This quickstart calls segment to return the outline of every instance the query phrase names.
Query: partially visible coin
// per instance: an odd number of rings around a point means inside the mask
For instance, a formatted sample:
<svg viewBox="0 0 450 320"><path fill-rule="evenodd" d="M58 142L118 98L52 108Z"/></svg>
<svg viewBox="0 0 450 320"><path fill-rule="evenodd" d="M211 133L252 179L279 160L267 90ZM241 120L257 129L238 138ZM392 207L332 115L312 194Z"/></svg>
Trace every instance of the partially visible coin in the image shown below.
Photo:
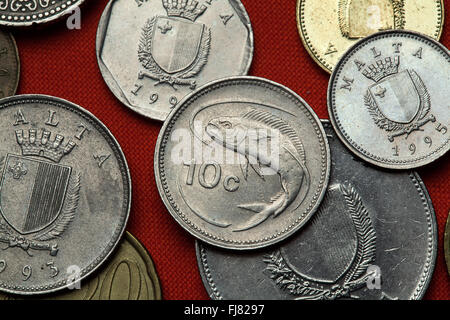
<svg viewBox="0 0 450 320"><path fill-rule="evenodd" d="M341 57L356 41L379 31L394 29L403 29L416 31L439 40L443 29L444 21L444 4L442 0L332 0L297 0L297 23L300 36L306 49L313 59L327 72L331 72Z"/></svg>
<svg viewBox="0 0 450 320"><path fill-rule="evenodd" d="M366 161L378 166L393 169L404 169L420 167L430 163L443 156L450 149L450 94L447 89L450 82L450 53L444 46L425 36L407 31L390 31L375 34L359 42L346 53L335 69L331 77L328 90L328 109L332 123L339 137L352 152Z"/></svg>
<svg viewBox="0 0 450 320"><path fill-rule="evenodd" d="M3 31L0 31L0 98L11 96L15 94L18 86L20 75L20 61L17 47L14 39L11 33Z"/></svg>
<svg viewBox="0 0 450 320"><path fill-rule="evenodd" d="M72 12L83 3L84 0L57 0L59 1L51 0L5 0L0 2L0 25L19 27L29 26L54 21Z"/></svg>
<svg viewBox="0 0 450 320"><path fill-rule="evenodd" d="M233 249L254 249L267 246L285 239L301 228L314 213L324 195L328 182L330 163L328 143L321 124L314 112L300 97L286 87L262 78L240 76L224 79L207 84L182 100L165 122L158 139L155 154L155 177L160 194L167 208L178 223L196 237L217 246Z"/></svg>
<svg viewBox="0 0 450 320"><path fill-rule="evenodd" d="M423 183L415 172L391 172L378 170L354 157L339 141L330 125L324 124L329 139L333 164L328 191L318 211L302 229L284 242L267 249L249 252L226 251L197 241L197 257L202 279L209 294L214 299L247 299L262 300L279 299L316 300L351 299L420 299L424 294L432 277L437 251L437 229L435 215L431 200Z"/></svg>
<svg viewBox="0 0 450 320"><path fill-rule="evenodd" d="M445 232L444 237L444 247L445 257L447 265L449 276L450 274L450 212L447 220Z"/></svg>
<svg viewBox="0 0 450 320"><path fill-rule="evenodd" d="M113 255L100 270L84 281L80 281L80 286L66 291L40 297L40 299L63 300L161 300L162 296L160 285L156 271L150 255L140 242L129 233L127 232L124 238ZM21 297L9 295L0 295L0 299L16 299Z"/></svg>
<svg viewBox="0 0 450 320"><path fill-rule="evenodd" d="M89 112L74 104L59 98L41 95L23 95L0 99L0 242L2 249L0 259L0 291L19 294L39 294L53 292L70 286L78 280L82 280L95 271L109 256L119 241L124 230L130 210L131 188L130 175L125 158L118 143L105 126Z"/></svg>
<svg viewBox="0 0 450 320"><path fill-rule="evenodd" d="M100 21L97 34L97 59L103 77L110 89L121 102L136 112L153 119L164 121L170 112L184 96L207 82L229 76L246 74L250 66L253 54L253 34L249 18L240 0L219 1L199 0L163 0L145 1L111 0L107 6Z"/></svg>

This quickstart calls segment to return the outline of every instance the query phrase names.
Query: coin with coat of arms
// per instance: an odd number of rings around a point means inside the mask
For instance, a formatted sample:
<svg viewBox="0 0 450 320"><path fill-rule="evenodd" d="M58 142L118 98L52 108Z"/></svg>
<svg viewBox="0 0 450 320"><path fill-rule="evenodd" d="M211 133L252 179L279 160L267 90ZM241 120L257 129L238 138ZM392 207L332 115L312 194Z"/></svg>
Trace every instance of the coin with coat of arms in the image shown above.
<svg viewBox="0 0 450 320"><path fill-rule="evenodd" d="M313 59L327 72L331 72L345 52L360 39L380 31L399 29L412 30L429 36L436 40L440 38L443 29L445 12L443 0L324 0L320 1L314 0L297 0L297 23L300 36L305 47Z"/></svg>
<svg viewBox="0 0 450 320"><path fill-rule="evenodd" d="M421 179L416 173L379 170L354 157L340 142L328 121L324 124L331 148L332 164L330 183L324 199L315 215L302 229L284 242L263 250L248 252L239 252L220 249L197 241L197 259L203 282L212 299L293 300L325 300L348 299L372 300L381 299L396 300L419 299L423 297L431 279L435 265L438 238L435 213L428 193Z"/></svg>
<svg viewBox="0 0 450 320"><path fill-rule="evenodd" d="M0 3L0 25L19 27L32 26L32 25L45 23L56 20L64 16L75 12L84 1L85 0L57 0L59 1L51 0L2 0Z"/></svg>
<svg viewBox="0 0 450 320"><path fill-rule="evenodd" d="M39 296L39 299L52 300L161 300L162 296L161 289L156 269L148 252L138 240L128 232L126 232L124 238L120 243L110 259L96 272L73 288L51 294ZM27 298L23 296L0 294L0 300L9 300L22 299ZM29 299L37 299L35 295Z"/></svg>
<svg viewBox="0 0 450 320"><path fill-rule="evenodd" d="M209 81L230 76L246 74L251 64L253 53L253 33L249 18L240 0L217 1L203 0L166 0L144 1L112 0L107 5L100 21L97 33L97 60L104 79L115 96L128 107L146 117L163 121L183 97Z"/></svg>
<svg viewBox="0 0 450 320"><path fill-rule="evenodd" d="M119 241L124 230L130 210L131 182L126 160L117 141L100 121L81 107L62 99L41 95L21 95L0 100L0 244L2 251L0 257L0 290L8 293L25 294L38 294L52 292L75 285L96 270L109 256Z"/></svg>
<svg viewBox="0 0 450 320"><path fill-rule="evenodd" d="M315 212L325 192L328 182L330 163L328 143L321 124L314 112L300 97L286 87L262 78L240 76L227 78L209 83L185 98L170 115L160 132L154 158L155 177L160 194L168 210L178 223L194 236L219 247L240 250L261 248L278 242L290 236L305 224Z"/></svg>
<svg viewBox="0 0 450 320"><path fill-rule="evenodd" d="M331 77L328 89L328 110L333 125L339 137L351 151L366 161L378 166L393 169L402 169L415 168L431 163L444 155L450 149L450 96L448 91L450 68L450 52L441 44L423 35L407 31L387 31L370 36L359 42L346 53L335 69Z"/></svg>

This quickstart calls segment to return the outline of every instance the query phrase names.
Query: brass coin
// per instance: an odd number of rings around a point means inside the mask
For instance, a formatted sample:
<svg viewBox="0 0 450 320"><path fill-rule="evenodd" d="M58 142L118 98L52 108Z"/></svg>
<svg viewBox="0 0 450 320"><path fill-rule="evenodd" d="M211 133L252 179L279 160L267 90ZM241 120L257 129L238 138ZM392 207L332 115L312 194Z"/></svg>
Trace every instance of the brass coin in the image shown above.
<svg viewBox="0 0 450 320"><path fill-rule="evenodd" d="M0 31L0 98L11 96L15 94L17 89L20 75L20 62L19 58L18 51L15 40L12 35L8 32Z"/></svg>
<svg viewBox="0 0 450 320"><path fill-rule="evenodd" d="M444 244L445 258L449 275L450 275L450 212L447 220L445 232L444 237Z"/></svg>
<svg viewBox="0 0 450 320"><path fill-rule="evenodd" d="M443 0L324 0L320 1L314 0L297 0L297 24L301 39L308 52L317 63L325 70L330 73L346 51L359 40L376 32L385 30L398 29L412 30L429 36L438 41L442 33L444 20L444 7Z"/></svg>
<svg viewBox="0 0 450 320"><path fill-rule="evenodd" d="M129 233L127 231L118 248L105 267L91 277L85 280L80 282L80 289L75 289L63 291L57 294L52 294L38 297L39 299L62 300L162 300L162 295L161 288L155 267L149 254L140 242ZM0 300L22 299L25 297L19 296L0 294ZM33 300L37 297L29 297Z"/></svg>

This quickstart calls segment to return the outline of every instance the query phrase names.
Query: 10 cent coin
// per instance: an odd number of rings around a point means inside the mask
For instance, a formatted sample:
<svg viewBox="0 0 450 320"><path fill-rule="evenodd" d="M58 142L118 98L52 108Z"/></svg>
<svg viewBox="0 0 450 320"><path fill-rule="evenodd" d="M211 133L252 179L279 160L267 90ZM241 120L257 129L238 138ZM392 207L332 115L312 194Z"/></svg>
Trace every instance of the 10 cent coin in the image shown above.
<svg viewBox="0 0 450 320"><path fill-rule="evenodd" d="M319 204L327 187L330 164L328 142L320 122L310 107L295 93L283 86L264 79L252 77L232 77L207 84L183 100L171 114L164 124L157 142L154 164L156 181L161 196L169 211L178 223L196 237L216 246L233 249L253 249L268 246L288 237L298 230L312 216Z"/></svg>

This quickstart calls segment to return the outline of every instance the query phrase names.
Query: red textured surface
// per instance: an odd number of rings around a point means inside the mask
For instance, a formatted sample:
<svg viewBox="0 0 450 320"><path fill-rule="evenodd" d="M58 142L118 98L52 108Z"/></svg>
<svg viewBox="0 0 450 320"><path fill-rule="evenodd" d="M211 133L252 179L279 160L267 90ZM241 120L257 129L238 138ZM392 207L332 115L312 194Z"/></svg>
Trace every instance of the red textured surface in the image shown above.
<svg viewBox="0 0 450 320"><path fill-rule="evenodd" d="M82 9L82 30L68 30L63 21L33 30L12 30L18 45L22 66L22 73L18 93L23 94L39 93L52 95L64 98L82 106L94 114L107 125L121 145L127 158L133 181L133 203L128 229L142 241L153 257L161 281L164 299L208 299L199 275L195 254L194 239L177 224L169 214L160 199L155 185L153 166L154 148L161 123L144 118L123 106L111 93L102 78L97 65L95 50L96 29L107 0L87 0ZM255 54L250 74L267 78L288 86L304 98L321 118L328 118L326 104L326 93L329 76L310 57L302 45L296 26L296 0L268 0L262 1L242 0L251 18L255 39ZM428 189L436 211L439 230L439 243L437 264L432 282L426 295L426 299L450 299L450 278L446 271L443 250L443 233L449 207L450 160L448 155L439 161L419 171ZM450 40L448 32L445 28L441 41L448 47ZM445 0L446 7L450 8L450 0Z"/></svg>

